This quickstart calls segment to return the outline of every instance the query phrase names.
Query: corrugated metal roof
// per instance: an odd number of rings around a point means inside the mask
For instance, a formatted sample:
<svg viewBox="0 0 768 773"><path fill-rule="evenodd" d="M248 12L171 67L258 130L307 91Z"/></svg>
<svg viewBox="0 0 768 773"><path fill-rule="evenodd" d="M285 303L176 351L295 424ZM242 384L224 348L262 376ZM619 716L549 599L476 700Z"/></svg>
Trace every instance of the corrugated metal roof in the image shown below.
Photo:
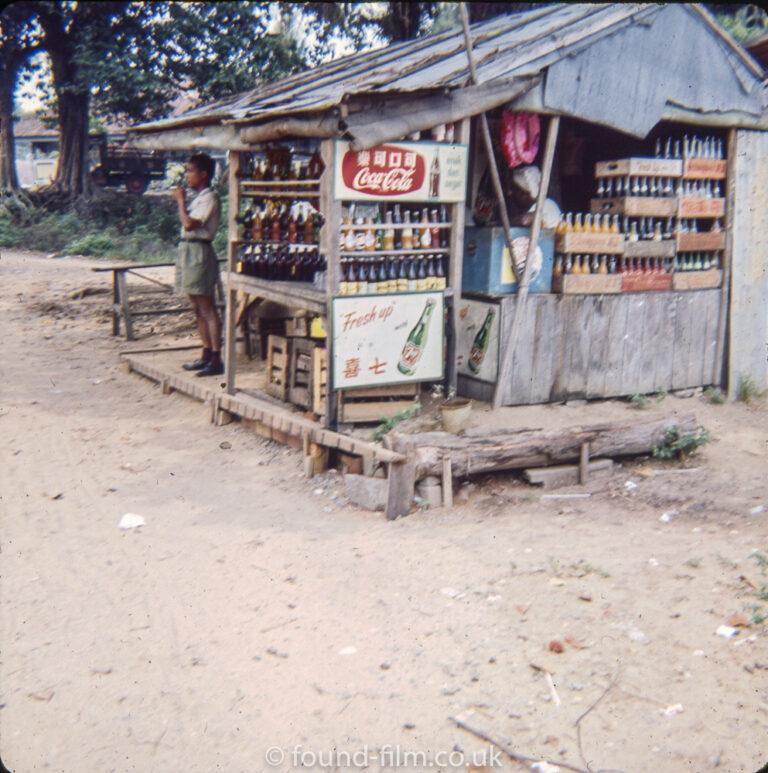
<svg viewBox="0 0 768 773"><path fill-rule="evenodd" d="M250 124L304 114L318 115L348 103L354 108L355 98L450 92L468 85L470 76L462 31L454 29L436 35L346 57L191 111L178 117L136 126L138 132L155 132L214 123ZM664 25L653 25L656 17L670 7L659 4L559 4L543 6L530 11L498 17L471 26L473 49L479 83L508 82L541 73L558 62L563 72L582 53L599 43L633 26L662 30ZM759 86L762 72L759 66L722 31L703 9L689 4L677 7L684 18L682 23L719 42L720 56L707 63L707 73L697 72L698 80L709 77L713 69L728 69L731 83L735 74L747 93L727 107L743 111L747 102L760 113ZM648 50L644 70L653 71L656 51ZM633 65L642 55L641 51L633 56ZM691 110L707 106L689 104Z"/></svg>

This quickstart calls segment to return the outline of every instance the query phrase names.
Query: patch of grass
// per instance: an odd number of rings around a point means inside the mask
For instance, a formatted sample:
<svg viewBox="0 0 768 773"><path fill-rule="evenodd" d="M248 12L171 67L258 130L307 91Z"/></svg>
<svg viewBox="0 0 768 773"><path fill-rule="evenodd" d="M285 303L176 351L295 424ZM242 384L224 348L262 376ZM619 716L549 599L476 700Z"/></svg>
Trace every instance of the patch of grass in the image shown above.
<svg viewBox="0 0 768 773"><path fill-rule="evenodd" d="M748 404L763 394L759 389L751 377L747 376L742 376L739 381L737 392L737 400Z"/></svg>
<svg viewBox="0 0 768 773"><path fill-rule="evenodd" d="M664 444L653 448L653 456L661 459L684 458L695 453L699 447L710 442L709 433L703 426L699 426L694 432L681 434L677 428L669 428L665 431Z"/></svg>
<svg viewBox="0 0 768 773"><path fill-rule="evenodd" d="M702 556L698 556L688 559L685 564L693 568L698 568L702 560Z"/></svg>
<svg viewBox="0 0 768 773"><path fill-rule="evenodd" d="M651 403L649 399L645 394L635 393L628 396L628 399L632 407L636 409L645 409L649 407Z"/></svg>
<svg viewBox="0 0 768 773"><path fill-rule="evenodd" d="M587 563L584 559L580 559L580 560L570 565L571 569L582 572L586 574L594 573L602 577L607 578L611 576L608 572L600 568Z"/></svg>
<svg viewBox="0 0 768 773"><path fill-rule="evenodd" d="M704 393L712 404L723 404L727 401L726 397L720 389L712 386L709 386Z"/></svg>
<svg viewBox="0 0 768 773"><path fill-rule="evenodd" d="M739 564L735 562L719 553L716 556L719 564L724 567L730 569L737 569Z"/></svg>
<svg viewBox="0 0 768 773"><path fill-rule="evenodd" d="M403 411L398 412L390 417L382 417L381 424L372 431L372 439L377 442L382 440L384 436L402 421L413 417L421 408L420 403L415 403Z"/></svg>

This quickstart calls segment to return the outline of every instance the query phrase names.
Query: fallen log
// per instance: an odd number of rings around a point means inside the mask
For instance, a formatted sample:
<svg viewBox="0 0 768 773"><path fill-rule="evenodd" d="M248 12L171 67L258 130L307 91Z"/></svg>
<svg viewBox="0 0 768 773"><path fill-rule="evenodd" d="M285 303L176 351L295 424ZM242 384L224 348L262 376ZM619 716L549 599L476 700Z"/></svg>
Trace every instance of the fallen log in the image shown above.
<svg viewBox="0 0 768 773"><path fill-rule="evenodd" d="M392 450L405 455L414 468L414 480L418 481L428 475L442 475L444 458L450 459L454 476L458 476L519 468L544 467L580 460L583 445L589 442L589 455L594 458L638 455L651 452L654 447L663 445L666 429L675 428L682 434L695 431L697 423L693 412L683 414L655 416L632 421L603 423L589 426L577 426L550 432L509 430L508 434L495 429L487 436L464 436L443 432L430 432L411 435L397 435L390 432L388 445Z"/></svg>

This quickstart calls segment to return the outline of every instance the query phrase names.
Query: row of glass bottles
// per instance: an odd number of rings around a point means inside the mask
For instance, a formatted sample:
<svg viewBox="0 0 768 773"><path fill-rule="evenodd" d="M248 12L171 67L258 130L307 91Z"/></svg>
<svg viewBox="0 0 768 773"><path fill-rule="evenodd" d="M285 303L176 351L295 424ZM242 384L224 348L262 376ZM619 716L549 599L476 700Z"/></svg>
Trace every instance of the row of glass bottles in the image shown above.
<svg viewBox="0 0 768 773"><path fill-rule="evenodd" d="M615 215L595 213L573 213L569 212L561 215L560 219L555 229L555 233L561 234L570 233L620 233L619 216Z"/></svg>
<svg viewBox="0 0 768 773"><path fill-rule="evenodd" d="M553 269L553 275L607 274L667 273L673 269L673 258L645 257L628 258L612 255L556 253Z"/></svg>
<svg viewBox="0 0 768 773"><path fill-rule="evenodd" d="M656 241L669 240L680 234L693 234L706 232L704 228L700 227L698 219L692 218L636 218L632 219L625 217L623 221L623 231L628 241L651 240ZM720 221L715 219L711 224L708 232L721 232L721 227Z"/></svg>
<svg viewBox="0 0 768 773"><path fill-rule="evenodd" d="M243 237L258 242L277 242L318 244L323 223L322 215L311 207L306 201L294 201L274 202L266 200L261 209L256 202L250 203L240 219L243 229Z"/></svg>
<svg viewBox="0 0 768 773"><path fill-rule="evenodd" d="M603 198L626 197L624 196L666 198L679 197L720 198L722 194L721 180L685 180L681 178L637 176L599 178L597 186L597 198Z"/></svg>
<svg viewBox="0 0 768 773"><path fill-rule="evenodd" d="M271 163L265 154L250 152L242 152L241 159L240 179L248 181L278 181L301 180L315 180L320 179L324 166L318 149L310 158L295 158L291 148L284 148L272 153L273 159Z"/></svg>
<svg viewBox="0 0 768 773"><path fill-rule="evenodd" d="M692 158L713 159L720 160L724 159L724 148L722 139L709 136L702 138L696 136L690 137L686 134L681 145L680 140L673 140L668 137L664 143L661 138L656 140L655 153L656 158L680 158L687 159Z"/></svg>
<svg viewBox="0 0 768 773"><path fill-rule="evenodd" d="M676 272L703 270L718 269L722 266L721 251L701 251L699 252L692 252L678 253L675 258L674 269Z"/></svg>
<svg viewBox="0 0 768 773"><path fill-rule="evenodd" d="M598 178L597 191L597 198L632 197L673 197L677 195L677 178L665 177L631 175L608 177Z"/></svg>
<svg viewBox="0 0 768 773"><path fill-rule="evenodd" d="M394 208L386 211L383 223L380 209L377 205L375 214L366 217L358 216L354 221L351 211L345 215L339 239L339 246L342 251L382 251L424 249L447 249L449 245L449 228L446 206L442 204L441 209L425 207L402 211L400 204L395 204Z"/></svg>
<svg viewBox="0 0 768 773"><path fill-rule="evenodd" d="M611 255L556 253L552 275L603 274L629 273L633 274L650 273L663 273L717 269L721 267L721 253L717 251L678 253L674 258L650 257L623 257Z"/></svg>
<svg viewBox="0 0 768 773"><path fill-rule="evenodd" d="M341 295L385 294L446 289L446 279L444 258L442 254L422 254L413 257L395 256L362 259L342 258L339 291Z"/></svg>
<svg viewBox="0 0 768 773"><path fill-rule="evenodd" d="M326 269L326 261L315 245L280 244L243 244L240 248L237 272L252 277L271 280L313 282L316 274Z"/></svg>

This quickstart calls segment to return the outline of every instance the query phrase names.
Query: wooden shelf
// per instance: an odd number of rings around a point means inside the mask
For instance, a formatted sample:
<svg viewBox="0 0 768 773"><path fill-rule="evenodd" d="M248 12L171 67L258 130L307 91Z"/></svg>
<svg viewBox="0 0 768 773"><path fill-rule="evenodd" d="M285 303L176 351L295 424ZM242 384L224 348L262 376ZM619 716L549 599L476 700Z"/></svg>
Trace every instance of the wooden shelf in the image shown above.
<svg viewBox="0 0 768 773"><path fill-rule="evenodd" d="M339 253L341 259L349 257L378 257L394 255L397 256L407 256L419 254L436 254L434 253L447 254L450 252L450 248L433 248L423 248L407 250L373 250L351 251L344 250Z"/></svg>
<svg viewBox="0 0 768 773"><path fill-rule="evenodd" d="M237 289L252 295L325 315L327 311L327 298L325 292L315 289L311 283L260 279L233 272L225 272L225 281L229 289Z"/></svg>
<svg viewBox="0 0 768 773"><path fill-rule="evenodd" d="M274 181L240 180L241 191L249 189L265 189L274 188L279 189L297 187L319 187L321 181L316 179L308 180L284 180Z"/></svg>

